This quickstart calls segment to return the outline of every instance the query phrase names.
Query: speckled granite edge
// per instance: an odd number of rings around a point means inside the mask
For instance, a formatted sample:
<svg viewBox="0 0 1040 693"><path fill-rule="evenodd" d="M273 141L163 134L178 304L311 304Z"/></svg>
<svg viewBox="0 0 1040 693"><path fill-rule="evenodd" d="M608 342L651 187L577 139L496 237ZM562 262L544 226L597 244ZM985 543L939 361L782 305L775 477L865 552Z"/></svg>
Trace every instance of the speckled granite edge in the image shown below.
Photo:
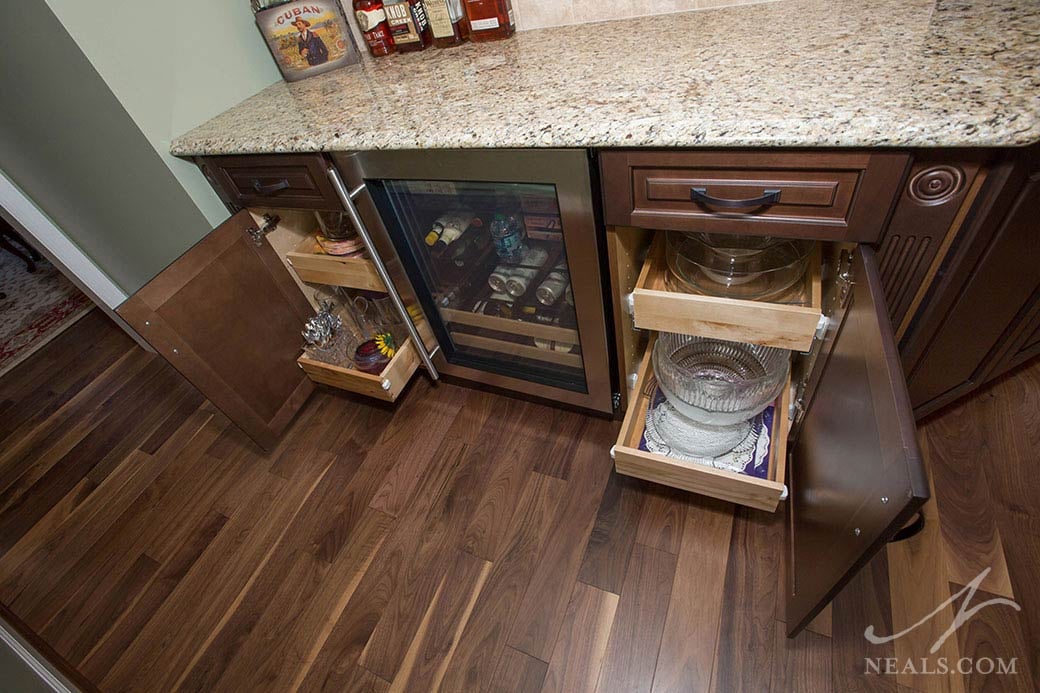
<svg viewBox="0 0 1040 693"><path fill-rule="evenodd" d="M524 32L509 41L406 55L366 63L294 84L277 83L173 142L172 154L191 155L396 149L579 147L940 147L1024 146L1040 140L1040 4L1033 0L784 0L772 3Z"/></svg>

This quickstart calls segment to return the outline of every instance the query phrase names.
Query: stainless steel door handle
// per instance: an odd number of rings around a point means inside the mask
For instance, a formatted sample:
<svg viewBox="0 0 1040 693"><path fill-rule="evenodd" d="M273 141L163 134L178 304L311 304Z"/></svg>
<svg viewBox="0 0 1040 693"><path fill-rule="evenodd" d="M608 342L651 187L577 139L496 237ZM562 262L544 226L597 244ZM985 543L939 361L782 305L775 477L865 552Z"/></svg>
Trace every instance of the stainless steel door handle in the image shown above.
<svg viewBox="0 0 1040 693"><path fill-rule="evenodd" d="M337 171L331 167L327 169L327 175L358 234L365 246L380 278L383 282L393 304L403 321L424 365L432 379L439 380L439 374L432 360L433 354L428 351L398 291L392 281L389 272L379 255L368 231L353 200L365 190L364 183L353 191L348 191Z"/></svg>

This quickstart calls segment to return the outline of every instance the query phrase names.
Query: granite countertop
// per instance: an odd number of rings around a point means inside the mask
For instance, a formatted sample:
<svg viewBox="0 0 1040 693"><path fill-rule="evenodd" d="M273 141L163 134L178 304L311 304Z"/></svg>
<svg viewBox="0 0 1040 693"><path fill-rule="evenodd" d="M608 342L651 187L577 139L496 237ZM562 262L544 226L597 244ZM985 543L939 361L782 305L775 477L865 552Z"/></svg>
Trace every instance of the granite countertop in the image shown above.
<svg viewBox="0 0 1040 693"><path fill-rule="evenodd" d="M573 147L800 146L1014 146L1040 141L1040 3L1035 0L782 0L770 3L523 32L506 41L392 56L293 84L277 83L173 142L175 155L392 149Z"/></svg>

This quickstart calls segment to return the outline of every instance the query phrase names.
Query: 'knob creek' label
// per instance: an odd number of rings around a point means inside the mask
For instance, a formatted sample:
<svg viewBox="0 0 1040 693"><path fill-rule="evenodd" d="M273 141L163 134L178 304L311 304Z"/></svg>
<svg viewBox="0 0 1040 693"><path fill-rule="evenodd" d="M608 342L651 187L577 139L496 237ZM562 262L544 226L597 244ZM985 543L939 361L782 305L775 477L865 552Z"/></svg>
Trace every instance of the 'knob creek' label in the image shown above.
<svg viewBox="0 0 1040 693"><path fill-rule="evenodd" d="M420 34L426 29L428 21L424 6L421 2L414 5L406 1L384 5L387 21L396 44L420 42L421 38Z"/></svg>

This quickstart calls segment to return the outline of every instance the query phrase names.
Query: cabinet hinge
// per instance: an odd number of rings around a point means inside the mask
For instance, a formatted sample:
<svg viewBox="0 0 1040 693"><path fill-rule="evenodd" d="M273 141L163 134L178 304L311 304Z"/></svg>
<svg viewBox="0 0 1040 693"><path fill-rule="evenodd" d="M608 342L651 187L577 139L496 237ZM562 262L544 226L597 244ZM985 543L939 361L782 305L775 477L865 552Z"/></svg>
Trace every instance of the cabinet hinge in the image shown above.
<svg viewBox="0 0 1040 693"><path fill-rule="evenodd" d="M839 310L847 307L852 297L855 280L853 269L853 260L852 253L847 250L842 250L838 264L836 281L837 285L836 298Z"/></svg>
<svg viewBox="0 0 1040 693"><path fill-rule="evenodd" d="M280 218L278 215L266 214L263 217L263 224L258 227L250 227L247 231L254 244L258 247L262 245L267 234L275 230L280 222Z"/></svg>

